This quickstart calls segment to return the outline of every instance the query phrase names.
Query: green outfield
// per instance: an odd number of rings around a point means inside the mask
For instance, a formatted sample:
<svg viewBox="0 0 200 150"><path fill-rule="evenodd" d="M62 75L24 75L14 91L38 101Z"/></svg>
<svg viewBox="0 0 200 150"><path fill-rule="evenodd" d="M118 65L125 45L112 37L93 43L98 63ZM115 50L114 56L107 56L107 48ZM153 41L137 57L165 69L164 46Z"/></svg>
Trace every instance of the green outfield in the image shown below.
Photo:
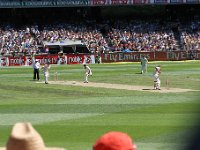
<svg viewBox="0 0 200 150"><path fill-rule="evenodd" d="M180 62L150 62L148 66L148 73L144 74L140 74L140 63L124 63L102 64L93 64L89 65L93 72L93 76L89 78L90 82L119 84L136 86L136 85L153 87L153 81L152 74L153 70L156 65L161 65L162 69L161 80L161 89L164 90L167 85L169 89L175 88L196 90L197 91L179 92L168 92L164 93L147 90L140 91L136 90L117 89L98 87L89 87L68 85L52 84L44 85L44 79L41 71L41 83L32 80L33 75L33 71L31 67L0 67L0 147L5 146L12 127L17 122L31 122L36 129L42 136L47 146L55 146L64 147L68 150L91 150L95 141L99 136L108 131L120 131L128 133L134 140L139 150L175 150L182 149L191 139L193 131L198 124L198 120L200 111L199 107L200 81L200 61L182 61ZM55 81L55 74L58 73L58 80L63 81L83 82L83 65L52 65L50 72L50 81Z"/></svg>

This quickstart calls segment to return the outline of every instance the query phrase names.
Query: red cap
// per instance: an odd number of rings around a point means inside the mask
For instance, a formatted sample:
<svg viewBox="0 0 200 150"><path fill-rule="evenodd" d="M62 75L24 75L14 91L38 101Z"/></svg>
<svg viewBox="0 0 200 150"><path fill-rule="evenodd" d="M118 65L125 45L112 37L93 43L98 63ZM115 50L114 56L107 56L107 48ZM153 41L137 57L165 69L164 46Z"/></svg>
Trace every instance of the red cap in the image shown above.
<svg viewBox="0 0 200 150"><path fill-rule="evenodd" d="M93 150L136 150L136 145L132 143L134 142L132 140L127 134L121 132L117 132L113 131L114 132L110 132L106 133L99 138L96 142L93 147Z"/></svg>

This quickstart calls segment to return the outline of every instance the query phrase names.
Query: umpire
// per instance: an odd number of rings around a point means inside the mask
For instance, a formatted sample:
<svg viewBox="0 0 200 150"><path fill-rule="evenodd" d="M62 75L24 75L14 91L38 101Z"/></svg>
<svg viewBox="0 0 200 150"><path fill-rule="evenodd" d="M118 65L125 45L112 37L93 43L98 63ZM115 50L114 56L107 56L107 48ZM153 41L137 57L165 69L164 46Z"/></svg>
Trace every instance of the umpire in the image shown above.
<svg viewBox="0 0 200 150"><path fill-rule="evenodd" d="M34 64L33 62L33 67L34 71L33 74L34 72L33 80L36 80L36 77L38 81L40 79L39 75L40 63L39 64L38 59L35 59Z"/></svg>

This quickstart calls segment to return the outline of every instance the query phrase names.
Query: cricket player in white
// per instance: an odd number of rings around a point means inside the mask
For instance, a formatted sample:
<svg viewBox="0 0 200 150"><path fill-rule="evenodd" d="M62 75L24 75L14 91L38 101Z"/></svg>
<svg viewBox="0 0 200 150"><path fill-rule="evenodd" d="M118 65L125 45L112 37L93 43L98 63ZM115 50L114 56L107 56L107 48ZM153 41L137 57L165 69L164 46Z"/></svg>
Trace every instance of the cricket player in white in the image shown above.
<svg viewBox="0 0 200 150"><path fill-rule="evenodd" d="M84 70L84 83L88 83L88 76L91 76L92 75L92 71L89 66L88 66L85 64L83 64Z"/></svg>
<svg viewBox="0 0 200 150"><path fill-rule="evenodd" d="M45 84L48 84L49 71L51 67L50 63L48 62L42 67L44 74L45 80Z"/></svg>
<svg viewBox="0 0 200 150"><path fill-rule="evenodd" d="M160 90L160 86L161 82L159 78L159 76L161 73L161 68L162 67L158 66L157 67L156 66L153 74L154 82L154 89L156 90Z"/></svg>
<svg viewBox="0 0 200 150"><path fill-rule="evenodd" d="M141 74L148 72L147 71L147 67L148 61L146 57L144 56L142 56L141 61Z"/></svg>

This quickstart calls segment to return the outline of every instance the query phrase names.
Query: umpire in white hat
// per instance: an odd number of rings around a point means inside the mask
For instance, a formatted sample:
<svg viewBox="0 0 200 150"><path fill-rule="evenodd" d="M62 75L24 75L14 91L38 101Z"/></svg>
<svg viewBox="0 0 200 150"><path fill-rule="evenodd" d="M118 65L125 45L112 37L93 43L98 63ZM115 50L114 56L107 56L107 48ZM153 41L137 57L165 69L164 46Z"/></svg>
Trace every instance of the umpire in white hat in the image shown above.
<svg viewBox="0 0 200 150"><path fill-rule="evenodd" d="M33 66L34 72L33 70L34 77L33 75L33 80L36 80L36 77L38 81L40 79L39 72L40 68L40 64L38 60L39 59L35 59L35 61L33 61Z"/></svg>

